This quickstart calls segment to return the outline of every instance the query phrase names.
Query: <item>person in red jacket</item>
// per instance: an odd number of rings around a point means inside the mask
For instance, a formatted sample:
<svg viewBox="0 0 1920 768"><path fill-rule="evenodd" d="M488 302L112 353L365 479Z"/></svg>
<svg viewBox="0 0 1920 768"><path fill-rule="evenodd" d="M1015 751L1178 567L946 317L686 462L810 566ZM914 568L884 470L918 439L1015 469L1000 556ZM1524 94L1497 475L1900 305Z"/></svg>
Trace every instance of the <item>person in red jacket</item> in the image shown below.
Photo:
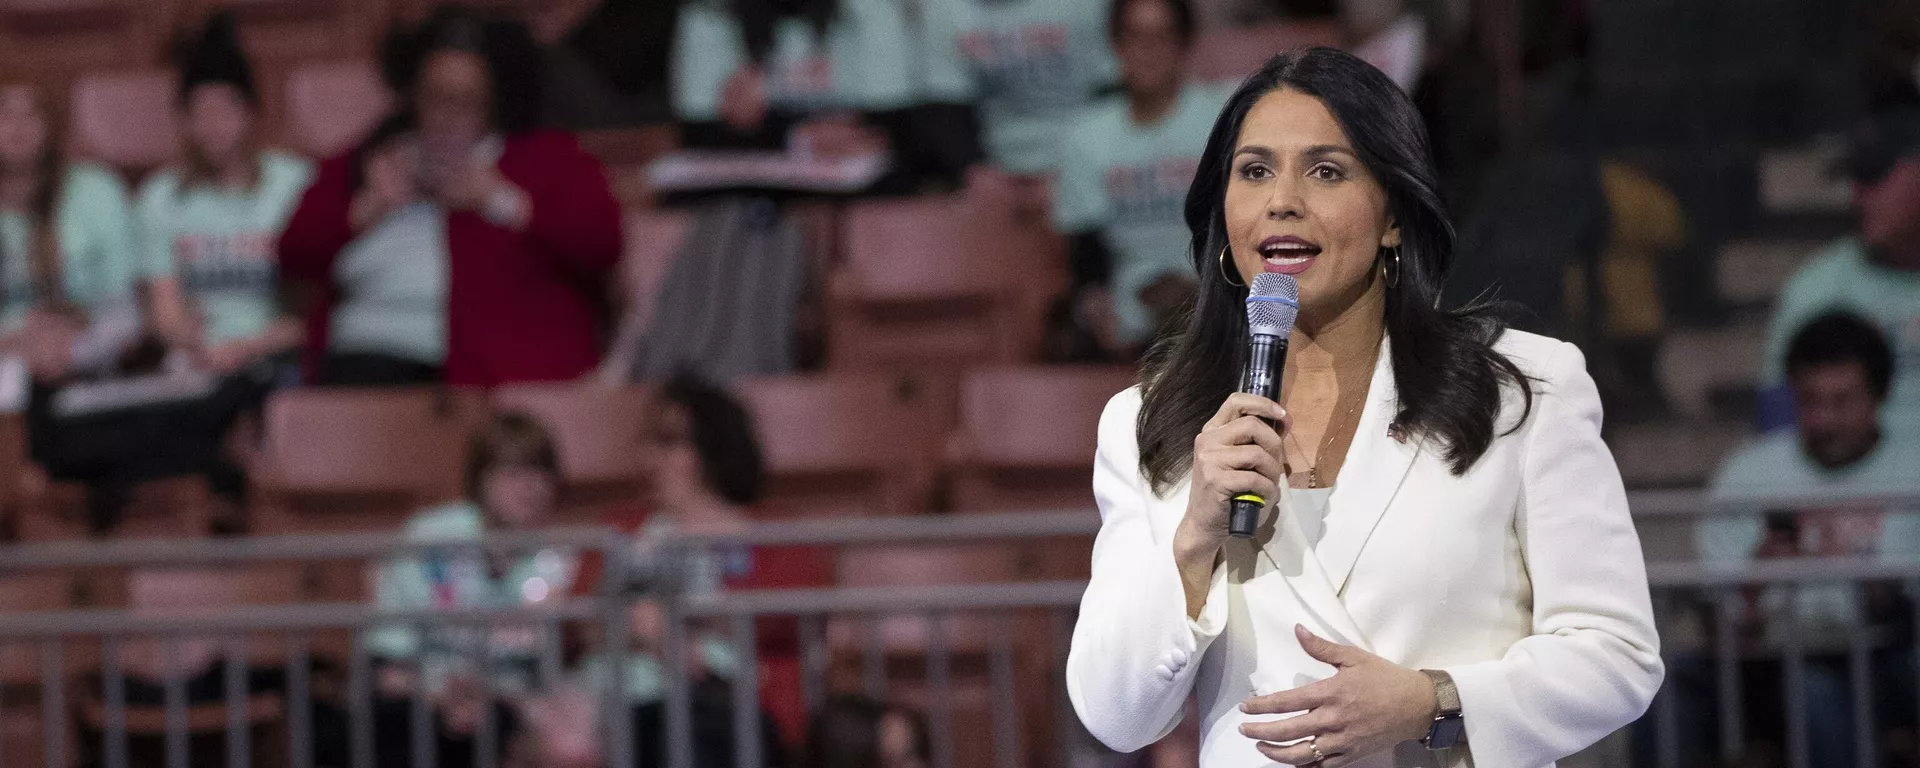
<svg viewBox="0 0 1920 768"><path fill-rule="evenodd" d="M541 112L539 51L522 23L487 19L460 8L442 7L415 28L390 35L382 68L402 103L360 147L324 162L279 241L280 272L292 296L308 310L308 379L318 384L372 386L435 382L474 387L576 378L597 365L605 283L621 250L620 211L600 166L569 134L536 127Z"/></svg>

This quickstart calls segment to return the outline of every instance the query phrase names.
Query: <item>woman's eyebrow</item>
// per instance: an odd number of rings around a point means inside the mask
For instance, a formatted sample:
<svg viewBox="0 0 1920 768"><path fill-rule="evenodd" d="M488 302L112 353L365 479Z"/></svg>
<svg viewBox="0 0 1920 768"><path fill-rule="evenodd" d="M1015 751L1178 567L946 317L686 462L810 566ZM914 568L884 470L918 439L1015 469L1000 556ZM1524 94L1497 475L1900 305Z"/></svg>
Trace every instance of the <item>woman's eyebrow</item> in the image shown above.
<svg viewBox="0 0 1920 768"><path fill-rule="evenodd" d="M1303 151L1303 155L1309 157L1323 157L1328 155L1339 154L1350 156L1356 156L1350 148L1339 145L1322 144L1309 147Z"/></svg>

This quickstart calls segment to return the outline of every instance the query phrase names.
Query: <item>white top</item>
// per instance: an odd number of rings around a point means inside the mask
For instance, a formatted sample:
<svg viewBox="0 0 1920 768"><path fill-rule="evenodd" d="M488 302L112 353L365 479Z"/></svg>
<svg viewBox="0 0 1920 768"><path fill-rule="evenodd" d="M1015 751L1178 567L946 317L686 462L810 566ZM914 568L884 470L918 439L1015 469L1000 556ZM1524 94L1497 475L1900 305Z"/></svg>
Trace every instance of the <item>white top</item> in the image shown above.
<svg viewBox="0 0 1920 768"><path fill-rule="evenodd" d="M1331 498L1334 492L1334 488L1315 488L1305 489L1286 487L1281 490L1280 507L1295 520L1308 546L1317 548L1324 537L1330 513Z"/></svg>

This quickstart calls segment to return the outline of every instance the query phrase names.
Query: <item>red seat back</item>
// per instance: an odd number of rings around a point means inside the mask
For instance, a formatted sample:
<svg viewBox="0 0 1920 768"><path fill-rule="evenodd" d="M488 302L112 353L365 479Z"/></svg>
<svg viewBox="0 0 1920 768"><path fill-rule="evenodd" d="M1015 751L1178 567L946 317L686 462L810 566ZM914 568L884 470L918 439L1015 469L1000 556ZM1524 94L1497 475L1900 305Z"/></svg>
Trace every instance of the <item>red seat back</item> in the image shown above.
<svg viewBox="0 0 1920 768"><path fill-rule="evenodd" d="M740 383L738 393L754 417L770 480L767 508L775 513L880 514L924 508L934 453L943 438L938 432L941 419L928 405L931 398L893 376L877 373L837 373L813 376L751 379Z"/></svg>
<svg viewBox="0 0 1920 768"><path fill-rule="evenodd" d="M366 135L391 107L392 96L381 81L375 62L363 59L303 63L288 74L286 85L290 139L297 148L315 157L325 157L343 151Z"/></svg>

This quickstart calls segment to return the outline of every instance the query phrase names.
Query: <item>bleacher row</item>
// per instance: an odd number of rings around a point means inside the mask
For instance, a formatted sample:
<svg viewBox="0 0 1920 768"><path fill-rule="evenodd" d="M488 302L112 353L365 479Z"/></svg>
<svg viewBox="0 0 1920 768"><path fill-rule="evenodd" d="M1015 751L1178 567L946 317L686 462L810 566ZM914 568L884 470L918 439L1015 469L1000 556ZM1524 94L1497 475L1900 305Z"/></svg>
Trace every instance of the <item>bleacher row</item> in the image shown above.
<svg viewBox="0 0 1920 768"><path fill-rule="evenodd" d="M770 518L1087 507L1095 427L1107 397L1131 384L1132 372L1125 368L996 366L952 373L833 372L742 381L737 390L756 420L769 474L771 496L757 513ZM431 388L384 390L291 389L275 394L266 407L262 440L250 460L249 530L266 534L395 530L414 508L461 494L467 432L493 410L518 410L534 415L556 433L564 479L561 522L594 522L608 507L633 504L642 494L650 447L644 437L650 390L579 384L517 385L485 393ZM7 462L8 530L20 541L68 540L84 535L78 488L51 487L26 463L17 420L5 432ZM181 484L162 481L138 494L118 535L204 535L203 505L180 501Z"/></svg>

